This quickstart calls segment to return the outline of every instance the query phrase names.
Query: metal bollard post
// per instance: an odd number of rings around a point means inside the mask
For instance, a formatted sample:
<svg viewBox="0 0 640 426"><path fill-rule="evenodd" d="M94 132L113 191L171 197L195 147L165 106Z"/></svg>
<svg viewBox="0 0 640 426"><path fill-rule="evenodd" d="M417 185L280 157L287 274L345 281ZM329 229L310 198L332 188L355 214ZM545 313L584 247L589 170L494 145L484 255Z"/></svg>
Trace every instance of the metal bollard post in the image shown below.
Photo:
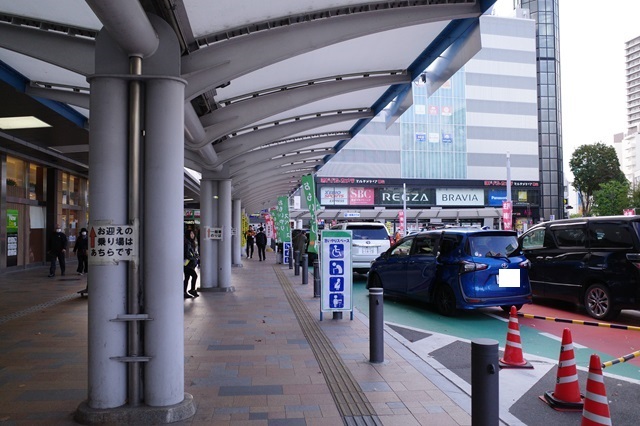
<svg viewBox="0 0 640 426"><path fill-rule="evenodd" d="M289 250L289 254L288 263L289 269L293 269L293 265L294 261L293 256L293 251L290 246Z"/></svg>
<svg viewBox="0 0 640 426"><path fill-rule="evenodd" d="M498 341L492 339L480 338L472 341L471 348L471 368L472 402L471 413L473 426L491 426L499 424L499 368Z"/></svg>
<svg viewBox="0 0 640 426"><path fill-rule="evenodd" d="M383 288L369 288L369 323L370 345L370 363L380 363L384 362L384 344L383 329L384 325L383 320Z"/></svg>
<svg viewBox="0 0 640 426"><path fill-rule="evenodd" d="M300 251L295 251L294 260L294 274L295 276L299 276L300 274Z"/></svg>
<svg viewBox="0 0 640 426"><path fill-rule="evenodd" d="M315 259L313 263L314 288L314 298L320 297L321 295L321 284L320 269L319 260Z"/></svg>
<svg viewBox="0 0 640 426"><path fill-rule="evenodd" d="M305 254L301 256L302 260L302 284L308 284L308 256L309 255Z"/></svg>

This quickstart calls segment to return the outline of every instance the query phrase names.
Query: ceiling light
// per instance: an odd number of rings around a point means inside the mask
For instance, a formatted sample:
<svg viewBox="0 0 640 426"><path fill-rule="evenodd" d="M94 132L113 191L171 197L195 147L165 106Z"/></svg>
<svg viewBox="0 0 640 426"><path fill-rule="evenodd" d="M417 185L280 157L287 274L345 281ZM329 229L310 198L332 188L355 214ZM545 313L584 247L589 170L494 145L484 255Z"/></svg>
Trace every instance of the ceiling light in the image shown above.
<svg viewBox="0 0 640 426"><path fill-rule="evenodd" d="M50 125L44 122L33 116L22 116L20 117L0 117L0 129L7 130L16 129L39 128L47 127L51 127Z"/></svg>

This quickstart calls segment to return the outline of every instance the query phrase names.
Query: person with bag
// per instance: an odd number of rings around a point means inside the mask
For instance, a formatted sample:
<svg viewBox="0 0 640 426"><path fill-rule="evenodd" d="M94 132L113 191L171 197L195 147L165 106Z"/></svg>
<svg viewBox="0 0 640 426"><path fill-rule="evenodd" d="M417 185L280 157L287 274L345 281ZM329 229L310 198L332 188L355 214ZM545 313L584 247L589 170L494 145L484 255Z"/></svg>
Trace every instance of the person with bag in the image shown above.
<svg viewBox="0 0 640 426"><path fill-rule="evenodd" d="M258 251L259 261L266 261L266 254L267 238L262 227L260 227L257 234L256 235L256 243Z"/></svg>
<svg viewBox="0 0 640 426"><path fill-rule="evenodd" d="M252 226L249 226L249 227L245 234L246 242L246 252L247 258L252 258L254 250L254 241L256 233L255 232Z"/></svg>
<svg viewBox="0 0 640 426"><path fill-rule="evenodd" d="M77 270L78 275L82 275L88 272L88 241L87 230L86 228L82 228L79 236L76 240L74 247L73 252L77 254L78 261L78 265Z"/></svg>
<svg viewBox="0 0 640 426"><path fill-rule="evenodd" d="M194 230L188 230L185 236L184 243L184 280L183 284L184 292L184 298L200 297L196 289L196 283L198 276L196 270L198 263L198 251ZM191 277L191 288L188 292L189 280Z"/></svg>

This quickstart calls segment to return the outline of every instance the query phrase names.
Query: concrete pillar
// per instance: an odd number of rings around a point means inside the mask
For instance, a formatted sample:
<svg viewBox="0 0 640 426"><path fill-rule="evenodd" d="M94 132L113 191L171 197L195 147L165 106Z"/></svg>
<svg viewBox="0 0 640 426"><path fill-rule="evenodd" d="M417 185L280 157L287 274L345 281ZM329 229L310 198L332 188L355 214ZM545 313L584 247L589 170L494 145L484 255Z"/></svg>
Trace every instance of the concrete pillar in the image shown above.
<svg viewBox="0 0 640 426"><path fill-rule="evenodd" d="M184 389L184 310L182 281L183 275L183 251L184 145L184 82L173 78L158 78L148 81L146 91L146 141L145 145L144 236L145 245L144 264L145 308L152 320L146 323L145 342L146 355L152 357L145 369L145 402L151 406L165 406L179 403L185 398Z"/></svg>
<svg viewBox="0 0 640 426"><path fill-rule="evenodd" d="M242 266L242 260L241 262L242 252L241 240L242 228L242 216L241 199L236 199L232 201L232 225L236 232L232 240L232 260L233 266Z"/></svg>
<svg viewBox="0 0 640 426"><path fill-rule="evenodd" d="M231 196L232 190L231 179L219 180L219 206L218 210L220 227L222 227L223 238L219 243L219 248L218 257L219 263L218 267L219 289L227 291L233 290L231 283L232 251L232 238L231 234L232 220L232 200Z"/></svg>
<svg viewBox="0 0 640 426"><path fill-rule="evenodd" d="M128 99L127 81L117 78L97 77L90 80L91 87L90 106L92 111L90 141L89 179L91 183L89 202L91 206L90 225L111 224L123 225L127 223L127 169L128 146L127 141L128 123L126 106ZM103 409L119 407L126 403L127 393L127 384L126 364L110 358L126 356L126 323L110 321L126 311L127 264L123 261L119 264L101 265L92 264L90 256L91 272L87 277L89 290L88 309L88 406L93 409ZM102 53L104 59L113 58L116 63L118 54L112 57L110 49L100 50L105 45L98 40L97 45L97 55ZM101 70L98 62L96 70Z"/></svg>
<svg viewBox="0 0 640 426"><path fill-rule="evenodd" d="M217 243L215 240L203 238L205 227L213 228L218 226L214 219L217 215L217 201L214 197L214 186L217 194L217 182L209 179L202 179L200 189L201 189L200 198L201 222L200 227L201 231L200 250L200 287L207 289L217 287L217 267L218 263L217 256Z"/></svg>

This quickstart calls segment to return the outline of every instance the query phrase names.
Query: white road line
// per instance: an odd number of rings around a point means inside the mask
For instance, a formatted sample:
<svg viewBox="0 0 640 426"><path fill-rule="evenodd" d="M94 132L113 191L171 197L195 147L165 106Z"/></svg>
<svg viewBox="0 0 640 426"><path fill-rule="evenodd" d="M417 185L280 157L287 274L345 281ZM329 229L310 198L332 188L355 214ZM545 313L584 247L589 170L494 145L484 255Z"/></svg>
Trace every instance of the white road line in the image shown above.
<svg viewBox="0 0 640 426"><path fill-rule="evenodd" d="M560 342L562 341L561 337L548 333L544 332L541 332L540 335ZM589 347L578 344L574 341L573 340L573 344L574 348L579 349L589 349L587 348Z"/></svg>

